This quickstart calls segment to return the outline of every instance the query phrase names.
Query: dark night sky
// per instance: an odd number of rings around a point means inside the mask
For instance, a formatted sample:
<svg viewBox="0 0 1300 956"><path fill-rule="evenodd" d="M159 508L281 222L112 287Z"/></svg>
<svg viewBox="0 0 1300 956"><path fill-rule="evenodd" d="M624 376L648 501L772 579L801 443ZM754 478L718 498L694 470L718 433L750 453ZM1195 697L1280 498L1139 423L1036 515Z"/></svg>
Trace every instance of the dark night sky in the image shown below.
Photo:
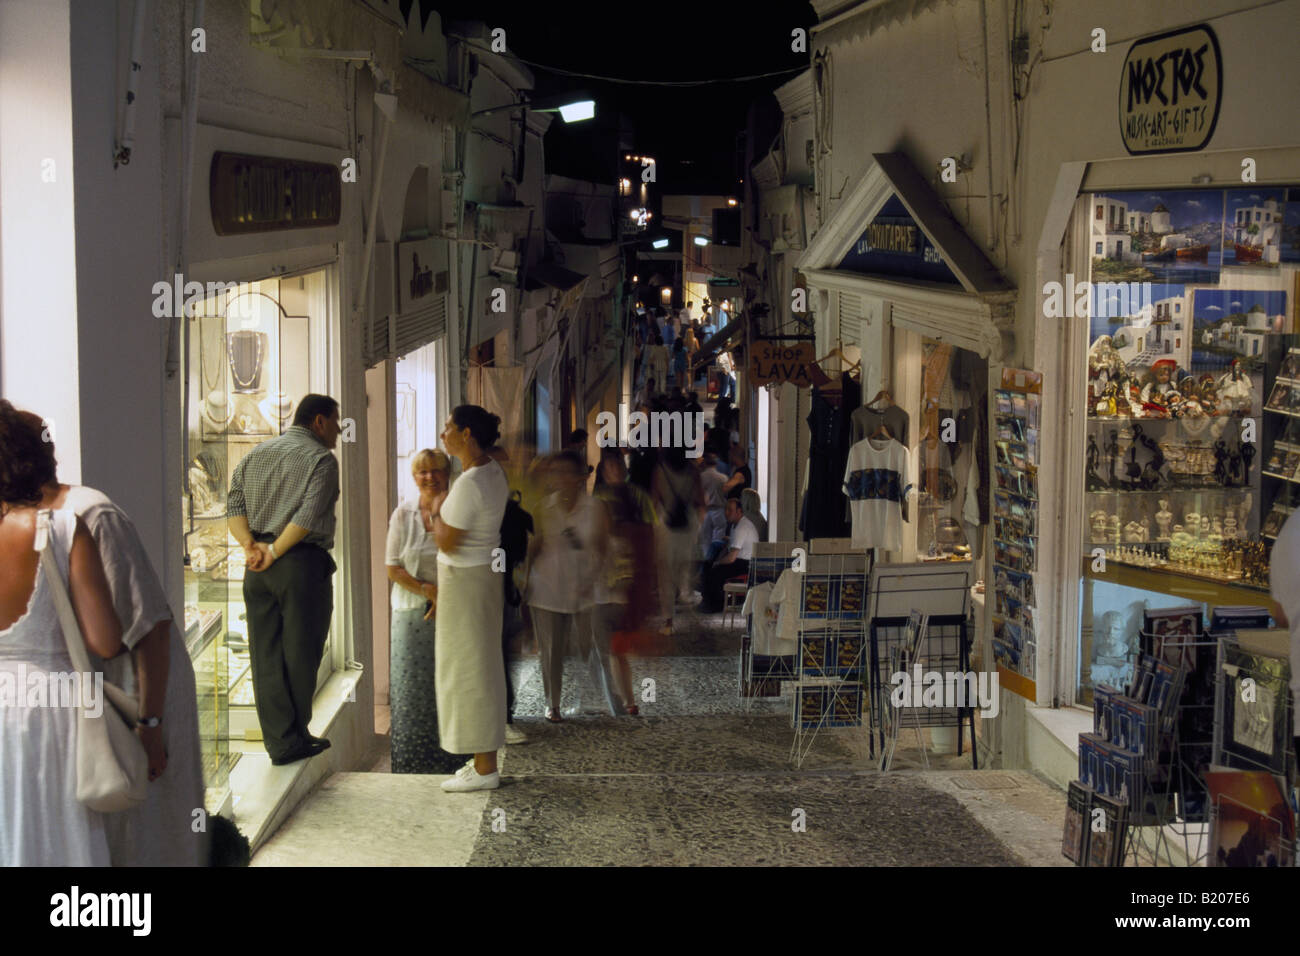
<svg viewBox="0 0 1300 956"><path fill-rule="evenodd" d="M505 28L509 49L528 63L538 81L534 98L583 88L597 100L597 119L565 129L558 116L547 138L548 165L555 171L595 179L599 168L609 169L604 181L613 181L614 167L605 165L612 150L602 145L598 163L592 135L604 127L607 141L620 112L631 120L635 152L652 155L657 161L659 186L664 192L738 192L738 140L749 106L795 75L795 71L756 81L687 87L632 86L559 75L540 68L535 63L577 72L639 80L708 80L807 68L808 54L791 52L791 29L816 22L810 3L788 0L769 7L729 0L718 2L658 0L612 2L511 3L488 0L414 0L439 11L445 24L456 19L477 20Z"/></svg>

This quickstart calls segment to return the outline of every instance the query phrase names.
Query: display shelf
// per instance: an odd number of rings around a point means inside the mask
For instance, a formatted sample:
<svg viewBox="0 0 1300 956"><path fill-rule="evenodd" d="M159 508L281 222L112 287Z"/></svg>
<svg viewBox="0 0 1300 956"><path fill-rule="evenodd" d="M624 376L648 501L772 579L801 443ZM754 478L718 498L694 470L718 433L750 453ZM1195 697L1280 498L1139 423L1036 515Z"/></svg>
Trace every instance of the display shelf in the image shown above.
<svg viewBox="0 0 1300 956"><path fill-rule="evenodd" d="M1300 485L1300 480L1295 477L1288 477L1269 471L1264 471L1260 473L1264 476L1272 478L1294 484Z"/></svg>
<svg viewBox="0 0 1300 956"><path fill-rule="evenodd" d="M1294 411L1286 409L1281 409L1265 406L1264 411L1293 418L1300 418L1300 411Z"/></svg>
<svg viewBox="0 0 1300 956"><path fill-rule="evenodd" d="M1083 558L1083 577L1093 581L1116 584L1170 595L1193 601L1226 605L1259 603L1259 593L1268 593L1267 586L1254 584L1238 579L1223 579L1204 575L1198 572L1167 566L1148 567L1128 563L1107 555L1106 564L1122 568L1122 574L1092 571L1092 556Z"/></svg>

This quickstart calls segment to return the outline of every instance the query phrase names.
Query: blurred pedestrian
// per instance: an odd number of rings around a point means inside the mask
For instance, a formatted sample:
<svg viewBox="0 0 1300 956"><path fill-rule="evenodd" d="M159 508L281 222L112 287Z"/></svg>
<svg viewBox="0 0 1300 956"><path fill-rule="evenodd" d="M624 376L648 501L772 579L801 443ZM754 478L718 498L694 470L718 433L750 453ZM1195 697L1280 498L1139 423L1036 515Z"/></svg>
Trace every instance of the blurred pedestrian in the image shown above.
<svg viewBox="0 0 1300 956"><path fill-rule="evenodd" d="M706 512L704 492L698 471L686 460L683 449L671 448L662 455L654 477L653 495L662 516L668 539L668 559L669 577L665 589L671 595L676 590L675 599L679 604L687 602L695 590L694 575L696 558L694 551L701 522Z"/></svg>

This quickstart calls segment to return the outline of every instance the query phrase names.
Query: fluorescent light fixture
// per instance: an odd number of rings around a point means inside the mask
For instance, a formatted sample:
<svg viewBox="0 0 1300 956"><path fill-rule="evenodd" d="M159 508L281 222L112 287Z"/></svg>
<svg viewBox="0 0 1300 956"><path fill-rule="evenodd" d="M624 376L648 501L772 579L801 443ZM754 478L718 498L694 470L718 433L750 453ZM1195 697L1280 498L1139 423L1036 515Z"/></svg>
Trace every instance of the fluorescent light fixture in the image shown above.
<svg viewBox="0 0 1300 956"><path fill-rule="evenodd" d="M666 238L662 238L652 241L652 247L656 249L662 249L668 247L670 241Z"/></svg>
<svg viewBox="0 0 1300 956"><path fill-rule="evenodd" d="M695 236L694 241L695 245L703 247L708 245L710 241L707 237L701 236Z"/></svg>
<svg viewBox="0 0 1300 956"><path fill-rule="evenodd" d="M558 108L563 120L567 123L581 122L595 117L595 100L581 100Z"/></svg>

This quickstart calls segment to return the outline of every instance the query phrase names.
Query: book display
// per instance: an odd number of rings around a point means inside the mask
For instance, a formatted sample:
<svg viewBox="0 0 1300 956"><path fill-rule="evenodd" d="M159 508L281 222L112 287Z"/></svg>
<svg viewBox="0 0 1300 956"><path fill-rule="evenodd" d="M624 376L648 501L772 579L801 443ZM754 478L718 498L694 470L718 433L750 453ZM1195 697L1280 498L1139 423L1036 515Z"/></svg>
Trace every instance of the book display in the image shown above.
<svg viewBox="0 0 1300 956"><path fill-rule="evenodd" d="M1013 679L1004 681L1004 686L1032 700L1035 696L1038 648L1034 578L1037 569L1038 517L1038 442L1042 397L1042 375L1022 370L1003 369L1001 387L994 392L995 408L996 452L994 510L994 554L995 596L992 643L994 660L1005 676L1008 671Z"/></svg>

